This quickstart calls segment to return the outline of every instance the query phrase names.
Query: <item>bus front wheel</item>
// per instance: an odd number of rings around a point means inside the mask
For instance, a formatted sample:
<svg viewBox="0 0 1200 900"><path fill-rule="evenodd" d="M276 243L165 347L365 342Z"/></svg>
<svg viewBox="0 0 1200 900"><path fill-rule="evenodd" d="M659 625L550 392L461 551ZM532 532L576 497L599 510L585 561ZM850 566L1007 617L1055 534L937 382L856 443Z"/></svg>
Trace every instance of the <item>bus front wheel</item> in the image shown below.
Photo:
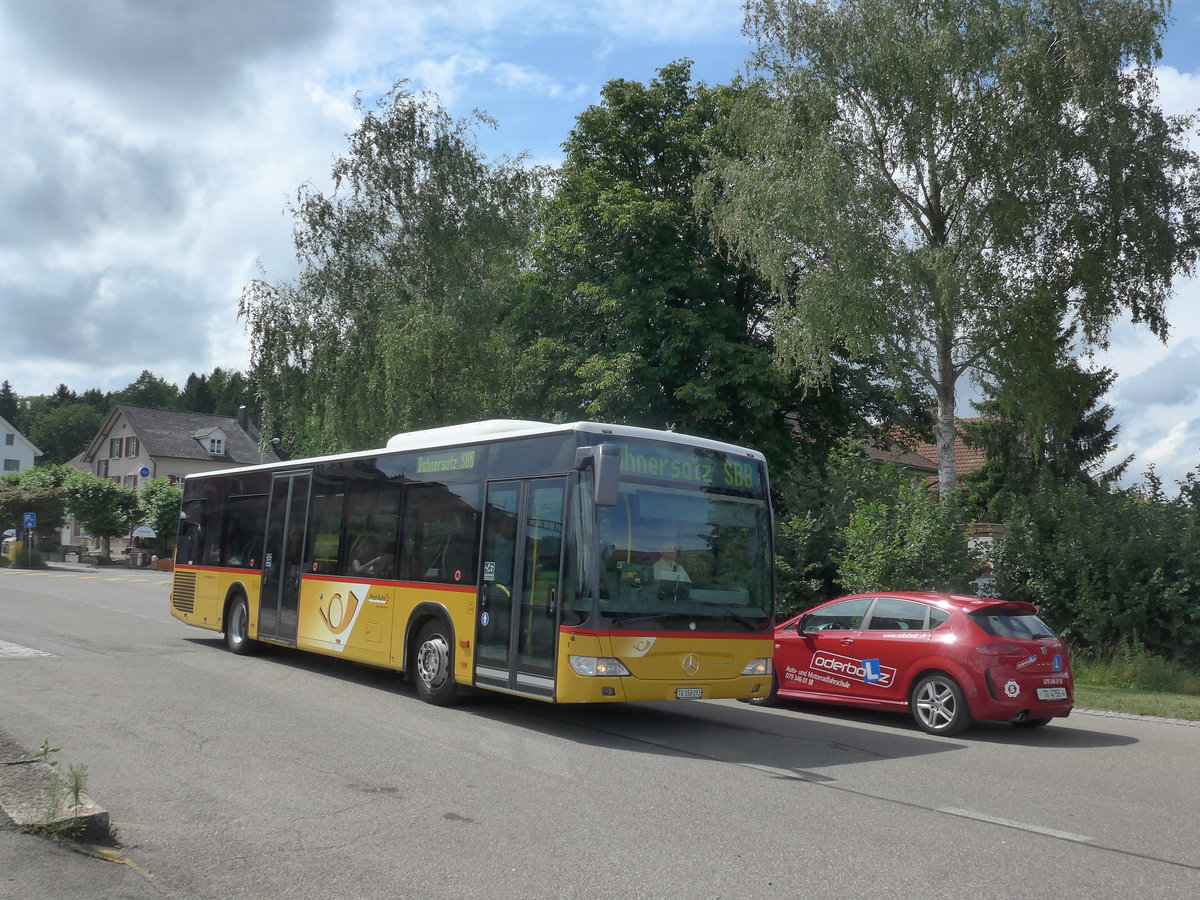
<svg viewBox="0 0 1200 900"><path fill-rule="evenodd" d="M453 647L449 628L435 618L422 627L417 643L415 666L415 681L419 698L434 705L450 705L457 701L458 691L453 672Z"/></svg>
<svg viewBox="0 0 1200 900"><path fill-rule="evenodd" d="M247 636L249 619L247 602L244 596L238 595L233 598L229 605L225 622L225 641L229 650L236 654L245 655L253 653L258 644Z"/></svg>

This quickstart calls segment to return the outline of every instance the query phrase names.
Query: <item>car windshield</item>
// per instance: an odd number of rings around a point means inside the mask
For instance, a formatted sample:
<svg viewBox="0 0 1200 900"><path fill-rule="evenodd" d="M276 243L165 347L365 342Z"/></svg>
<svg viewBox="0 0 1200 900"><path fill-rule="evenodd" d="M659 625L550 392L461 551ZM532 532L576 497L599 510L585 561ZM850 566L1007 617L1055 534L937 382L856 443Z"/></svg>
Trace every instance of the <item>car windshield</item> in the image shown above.
<svg viewBox="0 0 1200 900"><path fill-rule="evenodd" d="M1055 637L1051 629L1042 622L1038 616L1030 614L1019 615L991 614L984 610L971 613L970 618L986 632L995 637L1022 639L1042 639Z"/></svg>
<svg viewBox="0 0 1200 900"><path fill-rule="evenodd" d="M765 500L719 493L696 487L688 488L622 481L617 505L600 509L599 523L601 552L600 613L614 628L639 626L662 630L735 632L764 630L770 622L771 592L768 512Z"/></svg>

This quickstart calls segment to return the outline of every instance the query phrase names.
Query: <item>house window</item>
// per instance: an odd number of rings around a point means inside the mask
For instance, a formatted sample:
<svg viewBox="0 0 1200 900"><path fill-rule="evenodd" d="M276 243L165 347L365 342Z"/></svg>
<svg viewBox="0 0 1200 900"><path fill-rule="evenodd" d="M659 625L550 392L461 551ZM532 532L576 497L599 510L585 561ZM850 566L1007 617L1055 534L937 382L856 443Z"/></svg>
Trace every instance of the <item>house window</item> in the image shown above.
<svg viewBox="0 0 1200 900"><path fill-rule="evenodd" d="M135 486L137 475L124 475L124 484L128 486Z"/></svg>
<svg viewBox="0 0 1200 900"><path fill-rule="evenodd" d="M5 438L5 444L10 446L14 445L15 441L15 435L12 433L6 433Z"/></svg>
<svg viewBox="0 0 1200 900"><path fill-rule="evenodd" d="M123 440L120 438L110 438L110 458L120 458L122 454Z"/></svg>
<svg viewBox="0 0 1200 900"><path fill-rule="evenodd" d="M8 472L13 471L19 471L20 461L17 459L6 459L4 461L4 471Z"/></svg>
<svg viewBox="0 0 1200 900"><path fill-rule="evenodd" d="M96 461L96 475L103 478L107 478L109 474L109 459L100 459Z"/></svg>
<svg viewBox="0 0 1200 900"><path fill-rule="evenodd" d="M171 474L167 476L168 480L168 484L175 485L179 483L178 476L174 475L175 474Z"/></svg>
<svg viewBox="0 0 1200 900"><path fill-rule="evenodd" d="M139 450L139 442L137 437L133 436L130 436L125 439L125 453L126 457L137 457Z"/></svg>
<svg viewBox="0 0 1200 900"><path fill-rule="evenodd" d="M223 439L219 437L209 437L209 453L213 455L222 455L224 452Z"/></svg>

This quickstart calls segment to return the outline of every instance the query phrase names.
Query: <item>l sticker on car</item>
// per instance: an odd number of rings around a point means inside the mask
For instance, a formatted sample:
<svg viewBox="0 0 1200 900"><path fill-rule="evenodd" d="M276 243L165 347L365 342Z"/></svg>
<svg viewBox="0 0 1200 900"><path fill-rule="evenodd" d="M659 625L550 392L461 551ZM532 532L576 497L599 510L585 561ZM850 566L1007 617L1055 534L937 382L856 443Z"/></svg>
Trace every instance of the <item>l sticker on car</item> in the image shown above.
<svg viewBox="0 0 1200 900"><path fill-rule="evenodd" d="M882 666L878 660L871 660L878 668L877 678L868 679L865 664L867 662L821 650L813 654L811 666L815 669L887 687L892 684L897 671L892 667Z"/></svg>

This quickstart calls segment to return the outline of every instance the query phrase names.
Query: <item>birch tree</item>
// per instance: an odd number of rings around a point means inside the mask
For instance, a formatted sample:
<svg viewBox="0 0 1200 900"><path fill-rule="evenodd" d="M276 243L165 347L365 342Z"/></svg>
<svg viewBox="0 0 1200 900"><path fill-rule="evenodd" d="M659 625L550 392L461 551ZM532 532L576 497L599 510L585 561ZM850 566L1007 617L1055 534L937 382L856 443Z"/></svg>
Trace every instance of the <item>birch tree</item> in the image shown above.
<svg viewBox="0 0 1200 900"><path fill-rule="evenodd" d="M1175 276L1192 271L1200 244L1197 156L1186 144L1194 119L1166 115L1158 105L1154 67L1170 11L1168 0L747 0L745 30L756 45L750 70L756 81L738 120L748 153L713 165L708 198L723 236L762 271L785 300L775 311L776 335L784 361L815 382L822 378L839 343L861 354L882 347L894 368L918 375L937 395L935 433L941 495L954 493L955 405L960 378L983 371L996 356L1017 362L1032 344L1054 340L1062 327L1077 326L1082 350L1104 346L1113 318L1125 314L1165 341L1169 330L1164 308Z"/></svg>

